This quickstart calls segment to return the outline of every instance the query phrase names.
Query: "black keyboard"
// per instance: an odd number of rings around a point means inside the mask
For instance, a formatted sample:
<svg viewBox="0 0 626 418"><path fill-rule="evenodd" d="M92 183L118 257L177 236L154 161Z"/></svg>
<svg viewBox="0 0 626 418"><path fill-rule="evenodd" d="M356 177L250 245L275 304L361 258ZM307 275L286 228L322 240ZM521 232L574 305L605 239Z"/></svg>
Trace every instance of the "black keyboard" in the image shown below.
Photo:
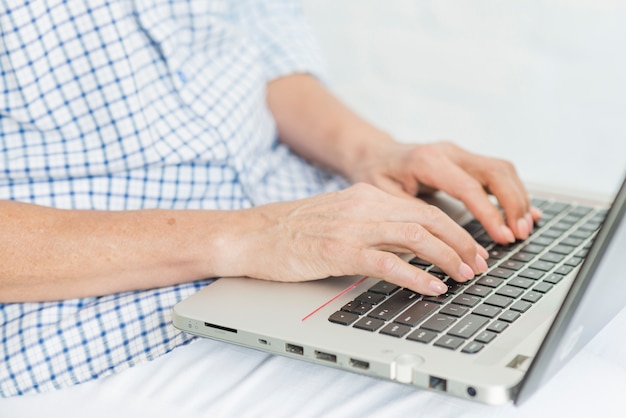
<svg viewBox="0 0 626 418"><path fill-rule="evenodd" d="M592 242L606 215L608 210L535 198L531 203L543 211L543 216L528 239L508 245L495 244L475 219L463 227L489 252L488 271L465 283L457 283L436 266L418 258L411 259L410 263L423 269L443 280L448 285L448 292L439 296L426 296L381 280L329 317L330 322L388 336L472 354L477 353L505 331L513 323L532 308L534 303L560 283L563 278L582 262Z"/></svg>

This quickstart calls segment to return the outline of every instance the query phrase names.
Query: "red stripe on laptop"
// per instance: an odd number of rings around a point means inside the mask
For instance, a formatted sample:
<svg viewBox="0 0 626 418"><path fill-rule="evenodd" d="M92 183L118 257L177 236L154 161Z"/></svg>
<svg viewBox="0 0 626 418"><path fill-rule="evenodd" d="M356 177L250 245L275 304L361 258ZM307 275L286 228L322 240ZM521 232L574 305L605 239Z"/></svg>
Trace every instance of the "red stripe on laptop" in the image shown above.
<svg viewBox="0 0 626 418"><path fill-rule="evenodd" d="M301 320L302 322L306 320L328 305L354 288L359 285L369 277L365 276L354 283L331 299L326 302L322 305L307 315Z"/></svg>

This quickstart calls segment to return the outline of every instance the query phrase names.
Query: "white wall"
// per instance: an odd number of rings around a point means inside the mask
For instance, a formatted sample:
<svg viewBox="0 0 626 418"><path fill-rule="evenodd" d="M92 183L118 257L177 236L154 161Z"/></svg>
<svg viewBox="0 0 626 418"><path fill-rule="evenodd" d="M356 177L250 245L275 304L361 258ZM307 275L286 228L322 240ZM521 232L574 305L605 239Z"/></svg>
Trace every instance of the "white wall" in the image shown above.
<svg viewBox="0 0 626 418"><path fill-rule="evenodd" d="M546 0L538 1L502 0L304 0L303 4L317 33L328 62L330 87L356 110L403 141L428 141L451 139L469 149L506 158L515 162L522 177L529 182L547 181L550 185L611 193L618 186L626 169L626 2L617 0Z"/></svg>

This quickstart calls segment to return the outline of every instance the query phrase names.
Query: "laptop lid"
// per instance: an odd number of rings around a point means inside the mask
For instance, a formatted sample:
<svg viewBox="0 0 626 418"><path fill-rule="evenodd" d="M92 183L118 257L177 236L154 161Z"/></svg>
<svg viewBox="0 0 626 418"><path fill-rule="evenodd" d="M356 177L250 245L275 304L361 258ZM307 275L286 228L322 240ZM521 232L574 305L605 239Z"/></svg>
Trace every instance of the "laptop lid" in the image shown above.
<svg viewBox="0 0 626 418"><path fill-rule="evenodd" d="M624 180L587 256L539 350L518 388L515 403L519 405L525 401L547 381L607 324L615 316L626 306L626 278L624 258L624 249L626 249L626 223L624 219L626 212L626 180Z"/></svg>

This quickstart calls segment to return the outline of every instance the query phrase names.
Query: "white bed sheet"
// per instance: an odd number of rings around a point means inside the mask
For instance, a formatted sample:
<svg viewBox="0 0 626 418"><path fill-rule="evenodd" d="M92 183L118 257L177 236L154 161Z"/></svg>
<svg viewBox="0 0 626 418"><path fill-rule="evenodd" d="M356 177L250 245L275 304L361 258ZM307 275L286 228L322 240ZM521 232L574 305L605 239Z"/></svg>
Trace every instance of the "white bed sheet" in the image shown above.
<svg viewBox="0 0 626 418"><path fill-rule="evenodd" d="M46 394L0 400L0 418L51 417L129 418L133 417L176 418L195 417L317 417L418 416L441 417L514 417L545 416L547 412L569 417L626 417L624 398L626 380L626 308L563 369L529 401L519 408L511 404L495 407L452 398L444 395L300 361L267 354L245 348L208 340L199 340L158 359L105 379Z"/></svg>

